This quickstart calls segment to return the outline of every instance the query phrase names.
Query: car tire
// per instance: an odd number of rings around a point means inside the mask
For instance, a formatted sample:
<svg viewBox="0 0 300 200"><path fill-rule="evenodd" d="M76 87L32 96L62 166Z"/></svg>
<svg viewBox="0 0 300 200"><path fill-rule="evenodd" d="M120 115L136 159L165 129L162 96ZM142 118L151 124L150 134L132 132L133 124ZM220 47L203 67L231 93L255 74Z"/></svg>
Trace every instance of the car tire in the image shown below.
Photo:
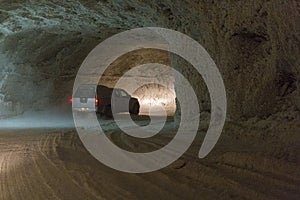
<svg viewBox="0 0 300 200"><path fill-rule="evenodd" d="M132 110L131 110L130 114L134 115L138 115L139 113L139 111L140 107L138 103L135 103L133 106Z"/></svg>
<svg viewBox="0 0 300 200"><path fill-rule="evenodd" d="M107 105L106 107L105 105L104 115L107 117L112 118L113 117L112 112L111 105Z"/></svg>

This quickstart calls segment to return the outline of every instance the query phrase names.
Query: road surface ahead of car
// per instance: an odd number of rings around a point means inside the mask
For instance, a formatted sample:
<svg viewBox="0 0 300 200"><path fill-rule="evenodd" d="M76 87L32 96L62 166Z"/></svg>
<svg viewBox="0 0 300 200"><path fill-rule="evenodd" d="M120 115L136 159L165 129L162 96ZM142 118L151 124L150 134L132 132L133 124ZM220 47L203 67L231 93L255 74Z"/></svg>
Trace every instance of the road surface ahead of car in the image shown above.
<svg viewBox="0 0 300 200"><path fill-rule="evenodd" d="M0 200L14 199L19 200L24 199L28 200L41 199L131 199L300 199L300 193L299 189L300 177L295 165L264 155L257 155L258 149L253 147L251 142L247 142L238 138L229 138L225 136L221 139L216 148L207 158L201 160L197 158L197 153L204 131L184 156L166 168L155 172L144 174L129 174L116 171L105 166L92 157L83 146L74 129L42 129L15 130L0 130ZM122 148L138 152L158 149L172 139L175 130L169 128L165 133L158 137L143 141L129 137L117 130L111 130L107 133L108 137ZM281 168L289 169L289 173L284 173ZM273 166L274 170L267 170ZM112 122L108 119L107 124Z"/></svg>

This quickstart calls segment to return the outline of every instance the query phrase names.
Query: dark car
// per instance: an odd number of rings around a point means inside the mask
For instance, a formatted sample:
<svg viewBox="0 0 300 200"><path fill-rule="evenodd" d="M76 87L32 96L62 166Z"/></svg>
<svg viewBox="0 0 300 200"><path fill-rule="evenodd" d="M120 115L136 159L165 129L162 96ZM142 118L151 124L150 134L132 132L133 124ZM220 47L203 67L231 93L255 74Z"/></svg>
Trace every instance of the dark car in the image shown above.
<svg viewBox="0 0 300 200"><path fill-rule="evenodd" d="M80 85L77 89L72 99L72 103L73 111L94 111L98 113L103 114L110 117L112 116L112 110L117 113L129 111L130 114L137 115L139 114L140 105L137 99L130 96L125 90L118 88L113 89L102 85Z"/></svg>

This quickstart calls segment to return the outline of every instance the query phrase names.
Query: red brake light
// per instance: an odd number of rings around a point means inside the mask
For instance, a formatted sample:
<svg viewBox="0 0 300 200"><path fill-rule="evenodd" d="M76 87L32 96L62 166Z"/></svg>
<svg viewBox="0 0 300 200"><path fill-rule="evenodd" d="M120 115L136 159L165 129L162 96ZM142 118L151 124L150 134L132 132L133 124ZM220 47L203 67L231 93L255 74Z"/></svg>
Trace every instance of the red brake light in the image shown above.
<svg viewBox="0 0 300 200"><path fill-rule="evenodd" d="M72 103L73 101L72 97L71 99L70 97L69 102Z"/></svg>

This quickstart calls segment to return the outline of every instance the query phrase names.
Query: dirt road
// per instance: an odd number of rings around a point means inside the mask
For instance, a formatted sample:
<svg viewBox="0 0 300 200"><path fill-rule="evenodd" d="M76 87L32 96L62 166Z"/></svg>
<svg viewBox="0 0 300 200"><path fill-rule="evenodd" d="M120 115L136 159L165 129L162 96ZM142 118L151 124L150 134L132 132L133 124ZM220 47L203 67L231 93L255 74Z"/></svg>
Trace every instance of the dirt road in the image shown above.
<svg viewBox="0 0 300 200"><path fill-rule="evenodd" d="M116 171L105 166L96 160L85 150L74 129L56 129L10 130L0 131L0 200L64 199L185 199L300 199L300 179L298 155L293 154L298 153L297 143L290 143L290 140L277 148L281 149L290 148L288 152L294 155L287 158L278 156L275 151L269 148L265 141L260 139L253 139L250 133L242 137L234 136L228 127L216 148L207 158L201 160L197 158L198 144L193 144L189 151L180 159L168 167L153 173L141 174L128 174ZM124 135L116 132L111 134L113 141L124 141ZM157 139L147 144L140 144L141 148L148 146L156 147L160 145ZM129 148L133 142L128 140L123 146ZM268 144L275 143L270 140Z"/></svg>

